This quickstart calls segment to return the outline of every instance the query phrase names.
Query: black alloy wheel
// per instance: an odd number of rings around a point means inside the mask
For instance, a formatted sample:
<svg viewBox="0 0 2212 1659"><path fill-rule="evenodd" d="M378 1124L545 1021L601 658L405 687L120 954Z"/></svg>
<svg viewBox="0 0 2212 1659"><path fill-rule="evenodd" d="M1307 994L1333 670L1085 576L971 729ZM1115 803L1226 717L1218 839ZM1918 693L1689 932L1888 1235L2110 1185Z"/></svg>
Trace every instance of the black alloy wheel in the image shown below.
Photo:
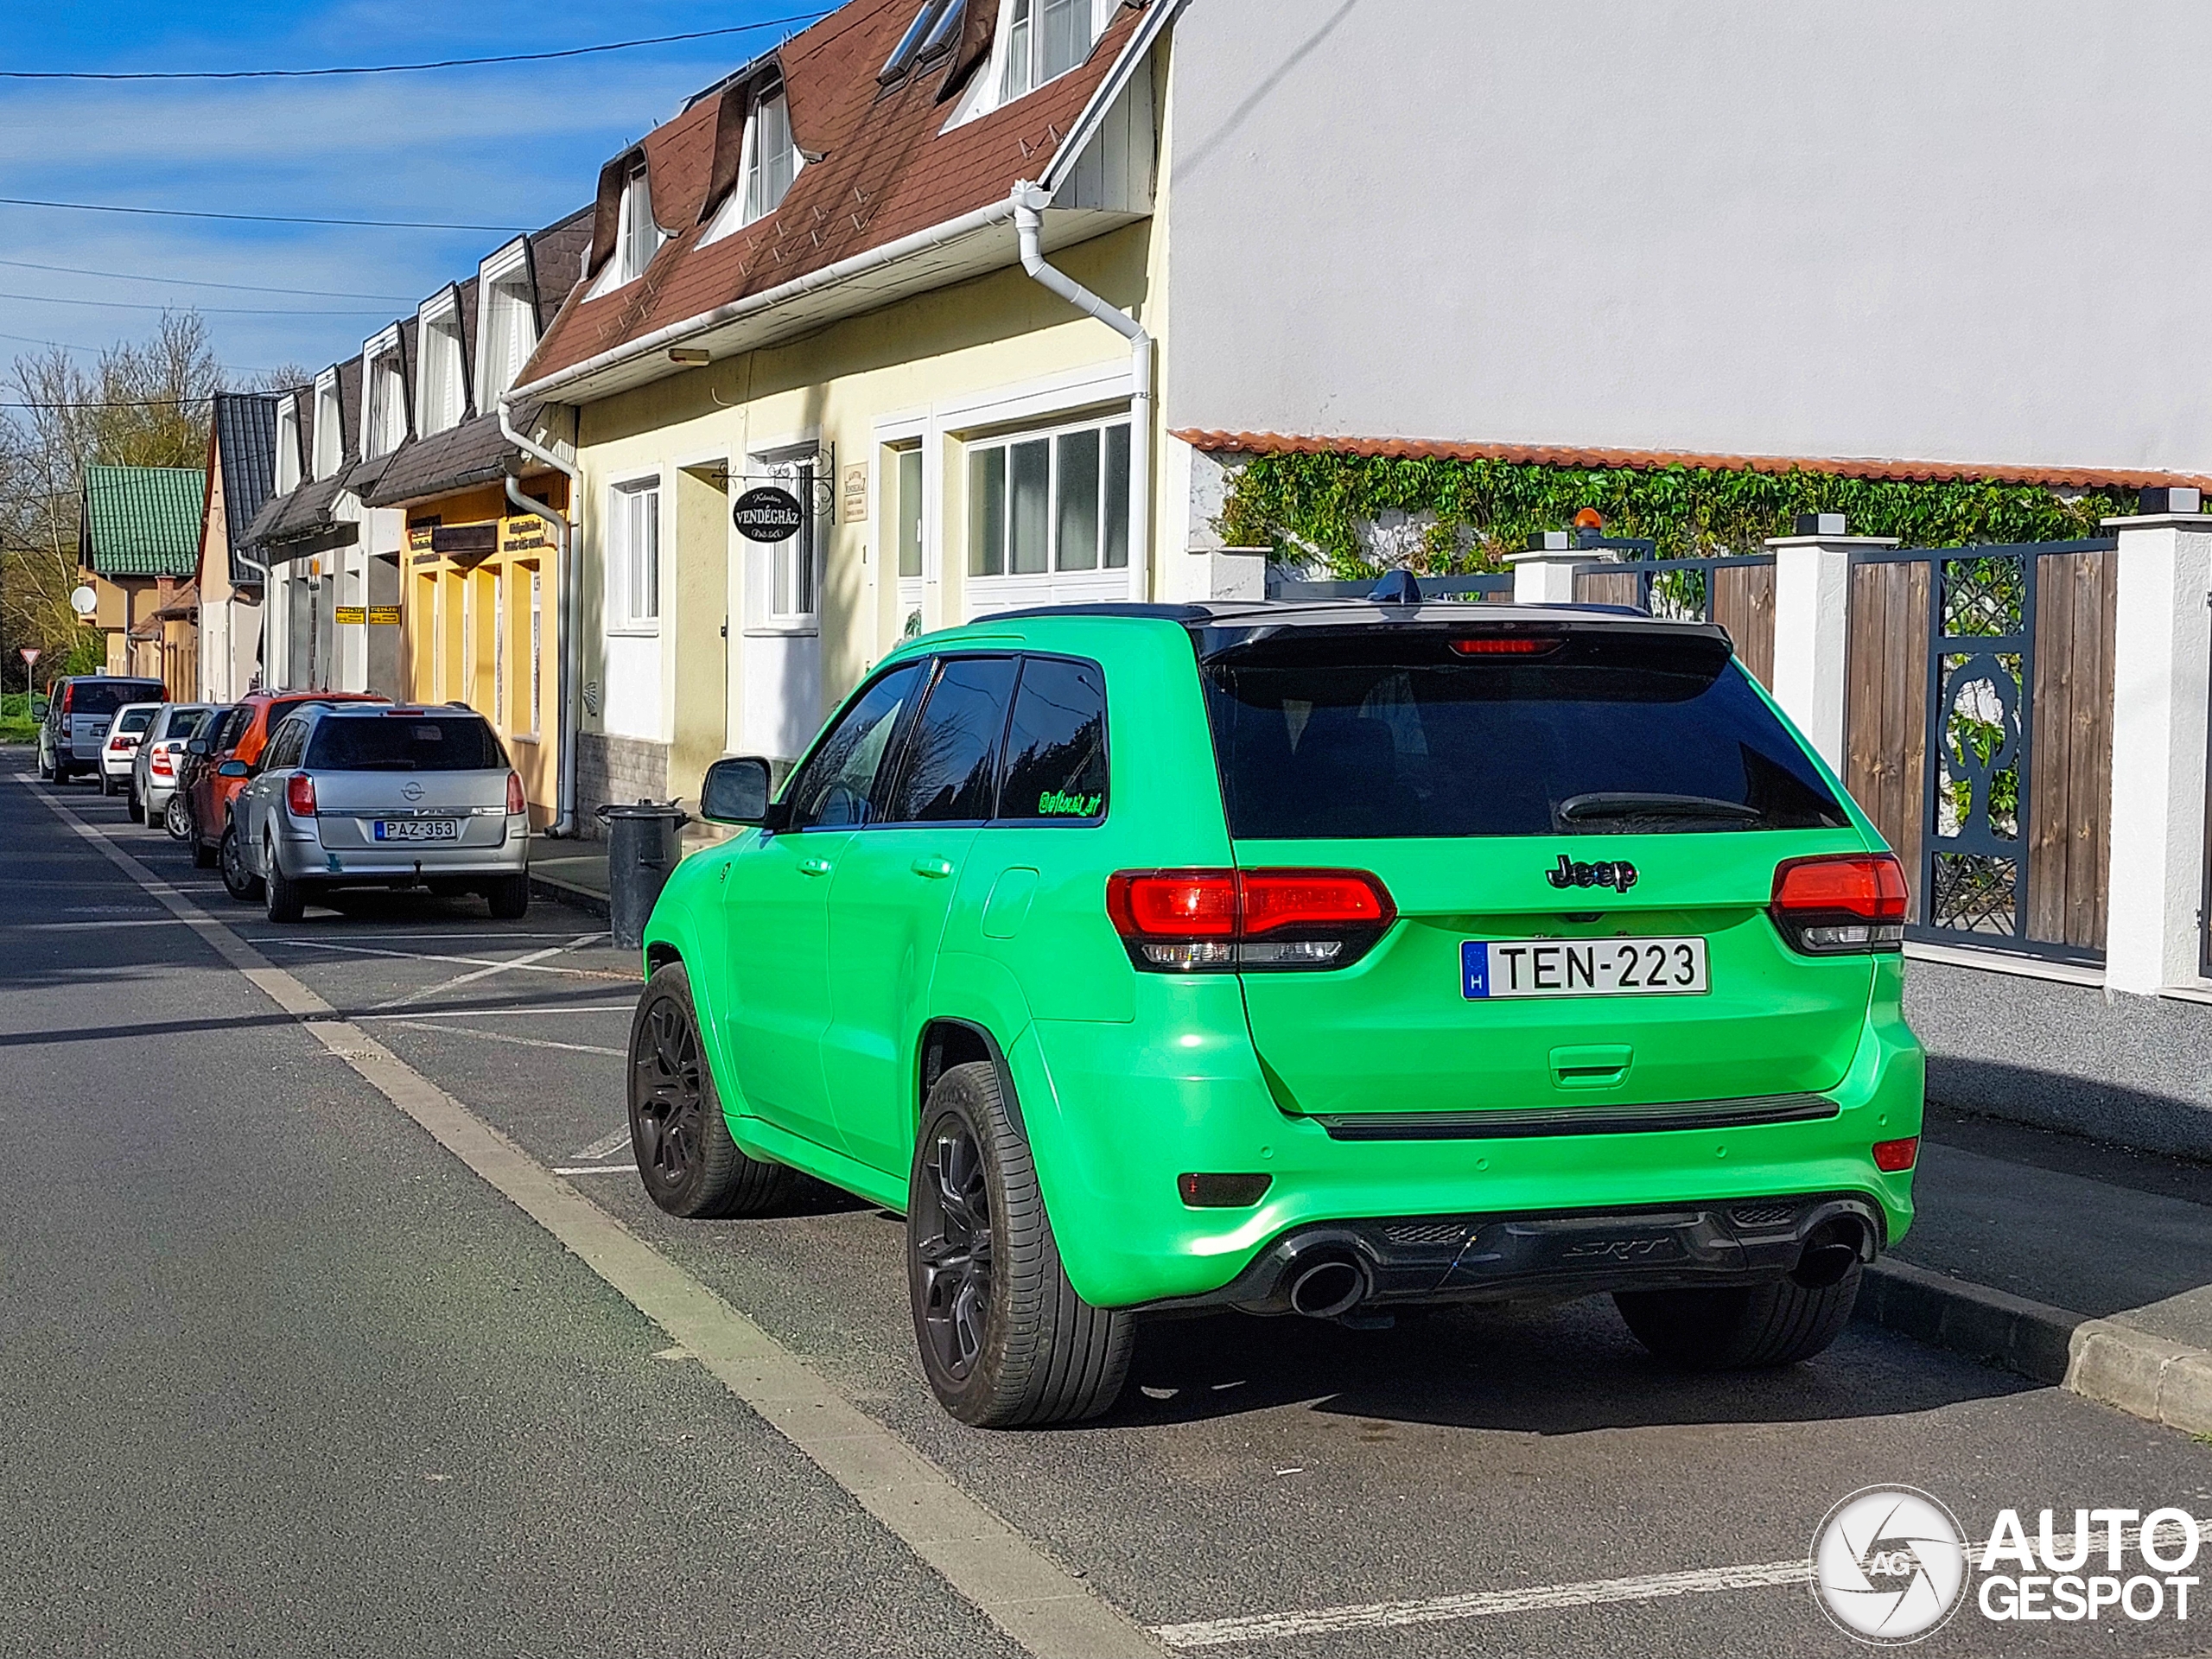
<svg viewBox="0 0 2212 1659"><path fill-rule="evenodd" d="M921 1323L938 1366L950 1378L964 1381L973 1370L987 1338L995 1264L994 1237L983 1155L971 1127L956 1116L939 1122L925 1160L926 1178L916 1183L912 1192L914 1249L921 1279Z"/></svg>
<svg viewBox="0 0 2212 1659"><path fill-rule="evenodd" d="M257 902L264 897L264 886L260 879L253 874L245 864L242 842L233 823L226 828L218 848L219 868L226 891L232 898L241 902Z"/></svg>
<svg viewBox="0 0 2212 1659"><path fill-rule="evenodd" d="M785 1205L793 1173L788 1167L752 1158L737 1146L730 1135L702 1042L685 969L672 962L653 972L632 1020L627 1094L633 1156L649 1197L663 1211L688 1219L767 1215Z"/></svg>
<svg viewBox="0 0 2212 1659"><path fill-rule="evenodd" d="M640 1030L645 1040L632 1048L634 1141L640 1171L652 1186L672 1191L683 1186L690 1176L701 1150L705 1095L702 1063L696 1027L688 1011L665 995L644 1011Z"/></svg>

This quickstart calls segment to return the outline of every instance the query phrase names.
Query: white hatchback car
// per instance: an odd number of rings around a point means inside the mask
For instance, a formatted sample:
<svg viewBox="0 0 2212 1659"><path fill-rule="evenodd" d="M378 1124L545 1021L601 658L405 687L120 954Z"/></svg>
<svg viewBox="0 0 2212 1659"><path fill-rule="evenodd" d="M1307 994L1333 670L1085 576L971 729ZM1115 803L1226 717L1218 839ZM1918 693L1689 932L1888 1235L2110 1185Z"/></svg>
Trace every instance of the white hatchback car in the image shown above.
<svg viewBox="0 0 2212 1659"><path fill-rule="evenodd" d="M136 757L148 731L162 706L160 702L137 702L118 708L102 741L99 764L102 796L111 796L130 789Z"/></svg>
<svg viewBox="0 0 2212 1659"><path fill-rule="evenodd" d="M175 799L187 745L214 705L194 703L162 703L136 751L130 779L130 807L131 816L150 826L164 825L172 800ZM170 826L170 833L179 841L185 837L176 826Z"/></svg>

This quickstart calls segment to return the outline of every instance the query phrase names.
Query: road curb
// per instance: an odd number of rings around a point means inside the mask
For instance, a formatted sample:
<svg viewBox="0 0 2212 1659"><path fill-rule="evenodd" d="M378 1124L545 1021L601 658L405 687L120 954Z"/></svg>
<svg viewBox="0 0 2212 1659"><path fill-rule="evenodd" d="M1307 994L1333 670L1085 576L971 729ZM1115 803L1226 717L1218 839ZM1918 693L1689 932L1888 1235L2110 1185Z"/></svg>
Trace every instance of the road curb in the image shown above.
<svg viewBox="0 0 2212 1659"><path fill-rule="evenodd" d="M567 906L602 920L611 918L608 897L588 889L533 873L528 877L531 896Z"/></svg>
<svg viewBox="0 0 2212 1659"><path fill-rule="evenodd" d="M2165 1426L2196 1434L2212 1433L2212 1352L2158 1337L2110 1319L2093 1318L1892 1260L1866 1268L1853 1318L1992 1363Z"/></svg>

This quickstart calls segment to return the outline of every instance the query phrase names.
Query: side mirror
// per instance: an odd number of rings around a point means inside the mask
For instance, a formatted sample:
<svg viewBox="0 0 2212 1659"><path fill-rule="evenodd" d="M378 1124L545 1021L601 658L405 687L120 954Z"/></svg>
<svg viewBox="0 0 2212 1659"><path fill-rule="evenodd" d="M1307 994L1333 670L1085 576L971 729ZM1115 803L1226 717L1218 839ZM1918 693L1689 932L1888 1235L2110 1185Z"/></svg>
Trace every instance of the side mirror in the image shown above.
<svg viewBox="0 0 2212 1659"><path fill-rule="evenodd" d="M701 817L715 823L739 825L768 825L775 810L771 798L771 772L768 761L754 756L717 760L708 768L701 789Z"/></svg>
<svg viewBox="0 0 2212 1659"><path fill-rule="evenodd" d="M207 739L194 738L188 741L185 746L186 753L194 756L205 757L211 752Z"/></svg>
<svg viewBox="0 0 2212 1659"><path fill-rule="evenodd" d="M30 713L33 719L43 720L49 711L49 701L42 697L33 699L30 704Z"/></svg>
<svg viewBox="0 0 2212 1659"><path fill-rule="evenodd" d="M235 760L223 761L217 768L217 775L225 778L244 778L251 775L251 768L245 762Z"/></svg>

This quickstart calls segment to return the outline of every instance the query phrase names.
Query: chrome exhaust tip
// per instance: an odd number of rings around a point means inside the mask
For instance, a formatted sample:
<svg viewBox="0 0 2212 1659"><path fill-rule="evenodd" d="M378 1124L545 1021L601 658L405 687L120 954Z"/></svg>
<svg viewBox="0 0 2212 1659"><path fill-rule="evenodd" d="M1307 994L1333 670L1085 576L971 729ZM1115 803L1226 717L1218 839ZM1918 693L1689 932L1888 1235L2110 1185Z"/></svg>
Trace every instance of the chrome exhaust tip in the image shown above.
<svg viewBox="0 0 2212 1659"><path fill-rule="evenodd" d="M1344 1256L1330 1255L1294 1265L1289 1279L1288 1299L1292 1311L1304 1317L1324 1319L1336 1318L1351 1311L1367 1297L1369 1286L1365 1271L1355 1262Z"/></svg>

